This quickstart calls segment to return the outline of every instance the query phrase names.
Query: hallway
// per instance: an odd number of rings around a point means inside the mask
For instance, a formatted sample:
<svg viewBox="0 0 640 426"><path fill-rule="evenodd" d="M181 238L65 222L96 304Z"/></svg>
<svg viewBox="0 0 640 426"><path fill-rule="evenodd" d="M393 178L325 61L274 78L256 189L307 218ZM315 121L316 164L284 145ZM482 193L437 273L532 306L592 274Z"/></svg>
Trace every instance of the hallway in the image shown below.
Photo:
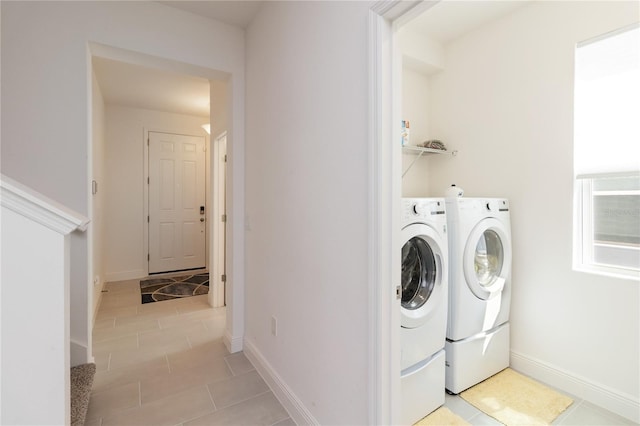
<svg viewBox="0 0 640 426"><path fill-rule="evenodd" d="M294 424L252 365L242 353L230 354L222 342L225 323L225 308L210 308L206 295L146 304L141 304L138 280L106 283L93 334L93 349L97 369L86 422L86 426L131 425L223 425L244 424L285 426Z"/></svg>

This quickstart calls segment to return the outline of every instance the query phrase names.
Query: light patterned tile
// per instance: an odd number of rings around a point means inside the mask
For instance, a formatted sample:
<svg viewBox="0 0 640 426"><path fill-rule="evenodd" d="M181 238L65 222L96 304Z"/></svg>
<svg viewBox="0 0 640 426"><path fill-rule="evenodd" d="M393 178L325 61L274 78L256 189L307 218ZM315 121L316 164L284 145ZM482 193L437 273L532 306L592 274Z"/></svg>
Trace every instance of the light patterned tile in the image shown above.
<svg viewBox="0 0 640 426"><path fill-rule="evenodd" d="M94 341L93 346L93 354L99 354L125 350L136 349L138 346L138 339L136 334L132 334L119 337L114 339Z"/></svg>
<svg viewBox="0 0 640 426"><path fill-rule="evenodd" d="M218 340L201 345L195 346L189 350L174 354L168 355L169 364L172 372L177 372L191 369L197 367L206 368L215 359L222 359L229 354L222 340Z"/></svg>
<svg viewBox="0 0 640 426"><path fill-rule="evenodd" d="M470 423L475 426L503 426L503 424L492 417L488 415L483 412L481 412L469 420Z"/></svg>
<svg viewBox="0 0 640 426"><path fill-rule="evenodd" d="M201 386L231 377L232 374L222 359L213 359L206 368L200 366L175 372L173 370L170 374L165 376L147 379L141 381L141 400L143 404L168 397L173 394L187 390L191 388Z"/></svg>
<svg viewBox="0 0 640 426"><path fill-rule="evenodd" d="M609 426L626 425L634 425L634 423L616 414L583 400L558 424L562 425L597 426L605 425Z"/></svg>
<svg viewBox="0 0 640 426"><path fill-rule="evenodd" d="M181 314L210 311L211 307L207 304L199 303L186 303L182 305L177 307L178 312Z"/></svg>
<svg viewBox="0 0 640 426"><path fill-rule="evenodd" d="M206 329L204 332L199 332L191 333L187 336L193 348L199 346L209 343L217 341L222 341L224 334L224 325L217 330Z"/></svg>
<svg viewBox="0 0 640 426"><path fill-rule="evenodd" d="M109 370L113 370L130 366L141 363L159 359L165 359L165 354L168 348L159 349L154 347L148 348L137 348L133 350L125 350L112 352L109 366ZM185 350L189 348L188 343L181 343L179 347L174 347L176 351L181 350Z"/></svg>
<svg viewBox="0 0 640 426"><path fill-rule="evenodd" d="M101 341L116 339L121 337L134 335L142 331L150 331L156 329L160 329L157 320L143 320L134 322L124 326L118 326L118 318L116 318L116 326L112 329L105 329L95 330L93 334L94 342L103 342Z"/></svg>
<svg viewBox="0 0 640 426"><path fill-rule="evenodd" d="M200 333L206 331L204 324L198 320L197 321L183 322L167 328L141 333L139 335L141 346L150 343L156 343L160 341L168 341L179 338L186 338L188 335Z"/></svg>
<svg viewBox="0 0 640 426"><path fill-rule="evenodd" d="M445 394L445 406L460 417L467 421L481 413L481 411L467 402L457 395L453 395Z"/></svg>
<svg viewBox="0 0 640 426"><path fill-rule="evenodd" d="M93 329L96 330L114 328L115 324L115 317L111 318L106 318L96 319Z"/></svg>
<svg viewBox="0 0 640 426"><path fill-rule="evenodd" d="M94 354L94 361L96 365L96 372L99 372L108 370L110 355L109 353L100 353L98 354Z"/></svg>
<svg viewBox="0 0 640 426"><path fill-rule="evenodd" d="M169 374L169 367L165 356L148 362L137 363L128 367L121 368L108 371L100 371L95 374L93 385L93 391L99 391L104 390L130 383L137 382L141 380L160 377Z"/></svg>
<svg viewBox="0 0 640 426"><path fill-rule="evenodd" d="M205 320L211 320L217 318L212 312L211 308L200 310L186 313L182 313L172 316L164 317L159 319L160 327L164 329L165 328L169 328L178 325Z"/></svg>
<svg viewBox="0 0 640 426"><path fill-rule="evenodd" d="M269 391L268 386L256 371L254 371L241 375L232 377L228 379L216 382L208 385L209 390L216 407L219 409L230 406Z"/></svg>
<svg viewBox="0 0 640 426"><path fill-rule="evenodd" d="M274 426L297 426L295 422L290 418L288 418L286 419L281 421L273 425Z"/></svg>
<svg viewBox="0 0 640 426"><path fill-rule="evenodd" d="M100 418L98 418L93 420L85 422L84 425L85 426L101 426L101 423L102 419Z"/></svg>
<svg viewBox="0 0 640 426"><path fill-rule="evenodd" d="M140 402L139 386L139 382L135 382L111 388L107 390L96 392L92 392L87 414L87 420L91 420L111 415L132 407L139 406Z"/></svg>
<svg viewBox="0 0 640 426"><path fill-rule="evenodd" d="M268 392L257 397L245 401L219 410L188 422L185 422L184 426L204 426L227 425L259 425L270 426L289 417L287 413L271 392Z"/></svg>
<svg viewBox="0 0 640 426"><path fill-rule="evenodd" d="M245 356L243 352L239 352L226 356L225 359L234 375L239 375L254 370L254 367L251 363Z"/></svg>
<svg viewBox="0 0 640 426"><path fill-rule="evenodd" d="M165 426L173 426L186 420L193 419L211 412L215 409L206 388L202 386L174 395L169 398L144 404L139 407L122 412L114 416L103 418L102 426L137 426L142 425Z"/></svg>
<svg viewBox="0 0 640 426"><path fill-rule="evenodd" d="M100 305L98 312L96 316L96 320L113 319L117 317L121 318L123 317L137 315L137 306L128 306L117 308L106 308Z"/></svg>
<svg viewBox="0 0 640 426"><path fill-rule="evenodd" d="M177 314L176 305L175 301L161 301L163 302L158 302L142 304L137 307L138 314L157 313L172 313Z"/></svg>

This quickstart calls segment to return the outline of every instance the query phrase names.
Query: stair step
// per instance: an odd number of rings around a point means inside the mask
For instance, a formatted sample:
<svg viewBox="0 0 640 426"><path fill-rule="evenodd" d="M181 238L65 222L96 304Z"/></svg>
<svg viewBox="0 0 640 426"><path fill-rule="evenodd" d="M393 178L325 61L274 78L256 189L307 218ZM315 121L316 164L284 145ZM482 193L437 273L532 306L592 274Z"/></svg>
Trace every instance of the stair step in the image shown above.
<svg viewBox="0 0 640 426"><path fill-rule="evenodd" d="M95 363L90 363L72 367L70 377L71 399L71 426L82 426L84 425L89 403L96 367Z"/></svg>

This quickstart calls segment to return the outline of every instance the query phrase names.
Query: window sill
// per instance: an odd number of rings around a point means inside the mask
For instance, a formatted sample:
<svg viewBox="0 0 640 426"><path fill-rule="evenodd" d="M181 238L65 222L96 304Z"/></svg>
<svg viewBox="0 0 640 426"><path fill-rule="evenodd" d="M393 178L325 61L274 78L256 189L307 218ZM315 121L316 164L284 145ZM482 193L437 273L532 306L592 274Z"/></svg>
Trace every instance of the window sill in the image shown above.
<svg viewBox="0 0 640 426"><path fill-rule="evenodd" d="M640 281L640 271L627 270L625 269L610 267L591 265L592 266L582 265L574 265L573 270L579 272L603 276L607 277L627 280L634 281Z"/></svg>

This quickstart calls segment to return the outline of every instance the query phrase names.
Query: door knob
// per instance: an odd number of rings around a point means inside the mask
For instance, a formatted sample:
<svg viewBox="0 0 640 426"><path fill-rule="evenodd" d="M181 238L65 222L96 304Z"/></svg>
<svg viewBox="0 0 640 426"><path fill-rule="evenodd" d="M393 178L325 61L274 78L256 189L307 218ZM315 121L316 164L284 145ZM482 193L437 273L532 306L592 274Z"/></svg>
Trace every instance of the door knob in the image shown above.
<svg viewBox="0 0 640 426"><path fill-rule="evenodd" d="M205 220L205 218L200 218L200 222L204 222Z"/></svg>

